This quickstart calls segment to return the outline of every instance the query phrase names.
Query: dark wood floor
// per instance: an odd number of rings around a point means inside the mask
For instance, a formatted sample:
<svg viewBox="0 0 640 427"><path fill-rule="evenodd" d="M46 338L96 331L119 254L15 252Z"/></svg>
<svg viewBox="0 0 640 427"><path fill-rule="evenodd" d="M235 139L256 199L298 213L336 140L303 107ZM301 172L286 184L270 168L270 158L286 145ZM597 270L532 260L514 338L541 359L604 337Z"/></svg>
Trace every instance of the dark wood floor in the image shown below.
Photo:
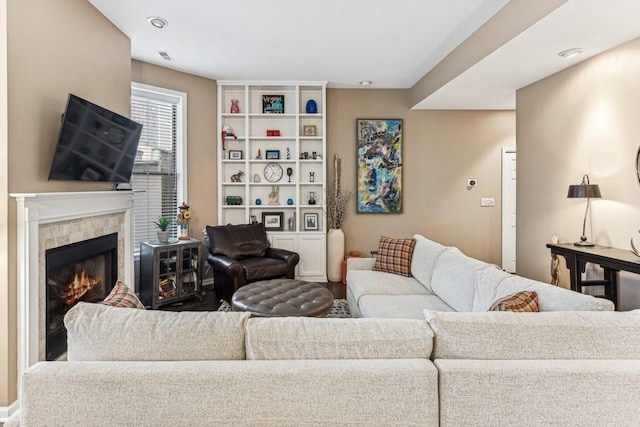
<svg viewBox="0 0 640 427"><path fill-rule="evenodd" d="M186 300L172 304L161 306L158 310L173 311L214 311L218 309L220 305L220 298L216 296L214 290L210 287L205 287L203 293L201 300L197 298ZM346 298L346 286L338 282L329 282L323 283L317 282L326 286L332 293L335 299L342 299Z"/></svg>

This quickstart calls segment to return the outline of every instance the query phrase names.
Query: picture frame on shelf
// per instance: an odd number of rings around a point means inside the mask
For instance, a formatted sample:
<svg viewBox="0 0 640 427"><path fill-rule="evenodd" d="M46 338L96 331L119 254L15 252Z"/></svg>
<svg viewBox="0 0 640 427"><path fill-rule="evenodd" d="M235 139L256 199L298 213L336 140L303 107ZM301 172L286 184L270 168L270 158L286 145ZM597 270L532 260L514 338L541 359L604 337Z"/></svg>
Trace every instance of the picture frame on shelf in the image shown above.
<svg viewBox="0 0 640 427"><path fill-rule="evenodd" d="M270 160L275 160L280 159L280 150L265 150L265 159Z"/></svg>
<svg viewBox="0 0 640 427"><path fill-rule="evenodd" d="M242 160L243 156L242 150L229 150L228 155L228 159L231 160Z"/></svg>
<svg viewBox="0 0 640 427"><path fill-rule="evenodd" d="M304 229L307 230L311 231L315 231L319 230L318 219L318 213L305 213L304 216Z"/></svg>
<svg viewBox="0 0 640 427"><path fill-rule="evenodd" d="M284 228L283 225L284 212L262 212L262 222L267 232L268 231L283 231Z"/></svg>
<svg viewBox="0 0 640 427"><path fill-rule="evenodd" d="M315 125L303 125L303 135L306 136L317 136L317 129Z"/></svg>
<svg viewBox="0 0 640 427"><path fill-rule="evenodd" d="M262 95L262 110L263 114L284 114L285 108L285 102L284 95L266 95Z"/></svg>

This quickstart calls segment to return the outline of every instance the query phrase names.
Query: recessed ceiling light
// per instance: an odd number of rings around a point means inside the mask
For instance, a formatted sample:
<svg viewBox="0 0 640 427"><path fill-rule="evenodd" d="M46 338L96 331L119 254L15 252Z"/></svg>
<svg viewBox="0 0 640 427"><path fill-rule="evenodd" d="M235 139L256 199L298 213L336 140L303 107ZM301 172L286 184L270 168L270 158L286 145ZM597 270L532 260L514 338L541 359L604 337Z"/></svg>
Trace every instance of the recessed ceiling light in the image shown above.
<svg viewBox="0 0 640 427"><path fill-rule="evenodd" d="M362 86L368 86L372 85L373 82L370 80L363 80L358 83Z"/></svg>
<svg viewBox="0 0 640 427"><path fill-rule="evenodd" d="M558 53L558 54L561 58L568 59L576 56L580 54L585 50L581 48L573 48Z"/></svg>
<svg viewBox="0 0 640 427"><path fill-rule="evenodd" d="M161 17L155 16L150 16L146 19L151 25L157 28L162 29L167 26L168 26L168 21L165 19Z"/></svg>

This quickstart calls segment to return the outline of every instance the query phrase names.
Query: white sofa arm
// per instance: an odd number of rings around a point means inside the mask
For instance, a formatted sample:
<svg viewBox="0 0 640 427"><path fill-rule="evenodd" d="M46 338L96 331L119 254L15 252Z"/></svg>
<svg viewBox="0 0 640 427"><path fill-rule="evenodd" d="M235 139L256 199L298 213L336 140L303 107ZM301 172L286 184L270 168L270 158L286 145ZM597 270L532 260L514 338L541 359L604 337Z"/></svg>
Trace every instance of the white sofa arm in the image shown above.
<svg viewBox="0 0 640 427"><path fill-rule="evenodd" d="M347 271L352 270L372 270L375 263L375 258L367 258L353 257L347 259Z"/></svg>

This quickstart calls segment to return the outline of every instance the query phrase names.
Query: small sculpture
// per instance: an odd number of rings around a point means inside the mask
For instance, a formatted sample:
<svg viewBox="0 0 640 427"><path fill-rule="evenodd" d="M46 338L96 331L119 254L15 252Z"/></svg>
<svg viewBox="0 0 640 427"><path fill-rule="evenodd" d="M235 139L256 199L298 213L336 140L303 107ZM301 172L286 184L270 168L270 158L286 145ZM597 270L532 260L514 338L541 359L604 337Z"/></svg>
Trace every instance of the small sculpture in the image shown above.
<svg viewBox="0 0 640 427"><path fill-rule="evenodd" d="M630 243L632 248L631 252L633 252L636 256L640 257L640 252L635 246L633 240L633 238L631 238ZM638 230L639 232L640 234L640 230Z"/></svg>
<svg viewBox="0 0 640 427"><path fill-rule="evenodd" d="M257 160L262 159L261 151L259 148L258 153L255 159Z"/></svg>
<svg viewBox="0 0 640 427"><path fill-rule="evenodd" d="M276 205L280 202L278 201L279 197L279 189L276 185L272 186L272 190L269 194L268 196L270 205Z"/></svg>
<svg viewBox="0 0 640 427"><path fill-rule="evenodd" d="M245 173L241 170L239 170L239 172L235 174L231 175L230 181L233 182L241 182L241 176L245 175L243 174Z"/></svg>
<svg viewBox="0 0 640 427"><path fill-rule="evenodd" d="M253 182L257 183L261 182L261 178L259 174L257 173L256 172L253 176Z"/></svg>
<svg viewBox="0 0 640 427"><path fill-rule="evenodd" d="M237 99L231 99L231 103L230 112L231 113L235 114L240 113L239 102L239 100Z"/></svg>
<svg viewBox="0 0 640 427"><path fill-rule="evenodd" d="M552 254L551 257L550 269L551 279L551 284L555 286L559 286L559 259L557 254ZM554 235L551 240L551 244L559 244L559 237Z"/></svg>
<svg viewBox="0 0 640 427"><path fill-rule="evenodd" d="M179 236L179 240L189 240L188 231L189 222L191 218L190 206L186 202L182 202L182 203L179 207L179 211L176 222L179 224L179 228L180 232Z"/></svg>
<svg viewBox="0 0 640 427"><path fill-rule="evenodd" d="M286 150L286 159L290 159L291 158L290 155L290 148L287 147Z"/></svg>

